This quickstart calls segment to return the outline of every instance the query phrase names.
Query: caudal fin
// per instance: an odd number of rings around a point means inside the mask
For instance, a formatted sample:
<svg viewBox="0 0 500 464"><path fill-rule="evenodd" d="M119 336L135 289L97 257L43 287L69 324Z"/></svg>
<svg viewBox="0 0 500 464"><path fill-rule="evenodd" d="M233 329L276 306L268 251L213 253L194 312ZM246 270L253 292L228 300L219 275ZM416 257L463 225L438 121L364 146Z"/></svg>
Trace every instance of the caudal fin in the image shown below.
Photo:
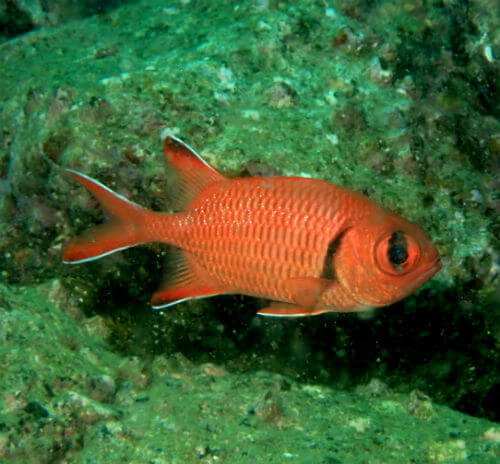
<svg viewBox="0 0 500 464"><path fill-rule="evenodd" d="M93 260L112 253L138 244L147 242L151 240L144 225L146 216L151 212L116 193L97 181L85 175L73 170L65 169L68 175L87 189L99 202L111 220L103 225L97 226L89 230L70 242L63 254L63 263L78 263Z"/></svg>

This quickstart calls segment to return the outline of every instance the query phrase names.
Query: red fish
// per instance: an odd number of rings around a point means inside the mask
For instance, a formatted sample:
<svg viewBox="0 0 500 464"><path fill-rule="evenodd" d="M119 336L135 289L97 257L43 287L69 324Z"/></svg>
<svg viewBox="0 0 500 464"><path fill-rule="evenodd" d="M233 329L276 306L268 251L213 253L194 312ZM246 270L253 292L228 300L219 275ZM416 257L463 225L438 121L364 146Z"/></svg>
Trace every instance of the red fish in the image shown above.
<svg viewBox="0 0 500 464"><path fill-rule="evenodd" d="M343 187L319 180L295 177L249 178L227 178L211 167L189 147L176 137L168 135L164 140L164 151L179 180L178 202L183 211L171 214L150 211L115 193L97 181L73 170L67 170L68 174L95 196L112 221L93 228L71 242L64 252L63 261L67 263L79 263L95 259L132 246L149 242L163 242L176 247L174 275L152 296L151 305L156 308L164 308L188 299L236 293L266 298L274 301L258 314L274 316L304 316L333 311L356 311L392 304L418 289L441 268L439 256L423 229L388 211L366 197Z"/></svg>

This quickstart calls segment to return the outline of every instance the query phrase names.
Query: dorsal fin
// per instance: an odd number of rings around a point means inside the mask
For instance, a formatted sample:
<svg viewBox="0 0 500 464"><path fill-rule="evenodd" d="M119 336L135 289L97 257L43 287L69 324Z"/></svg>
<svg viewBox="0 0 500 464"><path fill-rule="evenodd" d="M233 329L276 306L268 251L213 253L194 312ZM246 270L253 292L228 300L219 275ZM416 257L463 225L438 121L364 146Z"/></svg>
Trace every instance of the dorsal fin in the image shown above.
<svg viewBox="0 0 500 464"><path fill-rule="evenodd" d="M196 195L200 192L209 184L216 181L224 180L226 178L216 170L210 166L190 147L178 138L172 135L167 135L163 140L164 150L167 160L174 169L179 183L177 187L176 197L175 199L177 208L182 209L186 207Z"/></svg>

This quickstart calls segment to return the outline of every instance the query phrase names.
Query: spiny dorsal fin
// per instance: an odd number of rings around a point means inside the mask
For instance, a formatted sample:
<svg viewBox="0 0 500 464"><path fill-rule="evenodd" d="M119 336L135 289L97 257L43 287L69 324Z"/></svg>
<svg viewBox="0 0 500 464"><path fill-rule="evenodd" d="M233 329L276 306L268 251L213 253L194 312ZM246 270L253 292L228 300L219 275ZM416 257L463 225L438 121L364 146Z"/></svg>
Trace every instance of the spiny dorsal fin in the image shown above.
<svg viewBox="0 0 500 464"><path fill-rule="evenodd" d="M190 147L178 138L172 135L167 135L164 139L164 150L167 160L174 169L176 173L179 183L176 198L176 207L182 209L187 206L195 196L205 188L209 184L226 178L216 170L210 166Z"/></svg>

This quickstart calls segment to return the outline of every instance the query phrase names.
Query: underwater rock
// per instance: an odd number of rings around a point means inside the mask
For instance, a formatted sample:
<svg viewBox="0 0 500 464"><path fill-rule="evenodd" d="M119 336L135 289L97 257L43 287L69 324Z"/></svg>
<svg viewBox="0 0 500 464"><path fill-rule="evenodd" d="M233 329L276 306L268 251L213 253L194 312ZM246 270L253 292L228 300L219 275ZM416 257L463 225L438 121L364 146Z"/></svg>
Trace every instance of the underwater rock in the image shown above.
<svg viewBox="0 0 500 464"><path fill-rule="evenodd" d="M297 91L293 88L291 84L285 81L279 81L274 84L266 93L267 98L270 106L274 108L279 109L290 108L296 106L299 102L299 97Z"/></svg>
<svg viewBox="0 0 500 464"><path fill-rule="evenodd" d="M429 397L422 392L417 390L413 390L409 395L408 408L409 413L413 416L419 419L430 419L435 417L436 413Z"/></svg>
<svg viewBox="0 0 500 464"><path fill-rule="evenodd" d="M49 384L57 397L64 390L88 392L87 380L109 374L117 385L116 400L134 404L165 370L174 374L164 379L173 390L193 377L192 365L212 364L226 370L279 372L308 383L319 381L348 389L377 377L394 391L419 389L432 397L432 404L446 404L469 413L497 420L500 325L498 285L498 156L499 152L498 83L499 20L488 1L430 3L341 1L334 9L319 2L298 5L288 2L181 2L173 9L153 0L56 28L39 30L1 45L0 116L0 274L4 283L29 286L57 277L64 289L43 290L38 299L61 307L60 328L48 338L44 322L9 298L0 299L2 327L10 343L21 346L53 344L65 370ZM365 194L424 226L438 246L445 265L441 272L417 294L367 320L354 315L339 315L308 321L262 321L253 317L261 302L233 296L187 302L162 313L149 311L149 296L159 285L168 251L159 246L126 251L87 265L67 267L60 263L61 252L70 237L105 218L85 191L67 180L58 166L78 169L143 205L168 212L176 189L168 183L158 135L165 126L173 129L215 166L230 175L261 173L311 176L343 184ZM36 376L51 378L45 369L46 357L40 356L31 379L41 397L10 387L19 405L35 400L45 407L45 389ZM101 370L101 358L86 347L89 335L96 345L108 340L124 359ZM79 378L74 358L85 364L93 375ZM173 368L151 361L158 355L168 356ZM15 349L6 362L22 364ZM174 353L179 351L185 359L174 365ZM22 370L13 375L13 382L28 374ZM223 383L228 376L212 377ZM11 329L15 319L22 328Z"/></svg>
<svg viewBox="0 0 500 464"><path fill-rule="evenodd" d="M264 371L246 372L235 369L227 370L213 363L195 364L181 354L162 354L150 362L113 352L113 348L81 327L81 323L45 297L57 285L49 283L43 286L14 291L0 284L0 294L14 307L8 312L0 308L0 325L2 372L0 379L0 407L2 411L0 437L0 458L8 462L34 463L104 461L121 464L125 455L130 462L167 462L173 459L183 462L215 457L230 462L236 457L242 464L299 456L308 462L342 462L347 458L362 462L376 456L381 462L394 463L423 460L434 462L461 461L495 464L500 452L497 427L491 422L465 415L436 404L432 406L432 420L427 420L429 397L417 392L406 394L395 393L373 378L364 392L352 393L322 385L301 383L294 379ZM78 357L64 343L60 333L71 333L84 348ZM44 344L38 337L42 324ZM35 343L26 345L26 337Z"/></svg>

